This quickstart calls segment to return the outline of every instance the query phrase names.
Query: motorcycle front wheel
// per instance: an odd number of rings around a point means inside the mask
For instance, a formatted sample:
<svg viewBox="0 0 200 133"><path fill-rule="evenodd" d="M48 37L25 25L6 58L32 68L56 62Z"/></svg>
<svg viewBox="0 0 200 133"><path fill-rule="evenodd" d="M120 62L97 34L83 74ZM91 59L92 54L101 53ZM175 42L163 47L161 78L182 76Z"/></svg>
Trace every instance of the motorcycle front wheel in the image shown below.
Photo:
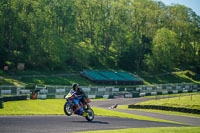
<svg viewBox="0 0 200 133"><path fill-rule="evenodd" d="M73 110L68 102L66 102L64 106L64 110L65 114L69 116L72 115Z"/></svg>
<svg viewBox="0 0 200 133"><path fill-rule="evenodd" d="M90 107L87 111L88 115L85 117L88 121L92 121L94 118L94 112Z"/></svg>

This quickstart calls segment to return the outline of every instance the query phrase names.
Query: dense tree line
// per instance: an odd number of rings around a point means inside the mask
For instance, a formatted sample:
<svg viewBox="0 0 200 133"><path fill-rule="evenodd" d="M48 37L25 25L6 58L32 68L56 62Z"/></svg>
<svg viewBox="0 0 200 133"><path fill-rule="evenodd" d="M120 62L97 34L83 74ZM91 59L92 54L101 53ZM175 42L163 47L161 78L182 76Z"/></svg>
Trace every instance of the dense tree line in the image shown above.
<svg viewBox="0 0 200 133"><path fill-rule="evenodd" d="M200 17L191 9L181 5L175 5L167 6L161 2L149 0L0 0L0 67L5 65L16 66L17 63L21 62L25 63L27 69L31 69L35 68L56 69L71 67L83 69L84 68L92 68L104 66L111 68L120 68L125 70L138 71L143 70L152 72L163 70L170 71L175 68L184 69L200 69Z"/></svg>

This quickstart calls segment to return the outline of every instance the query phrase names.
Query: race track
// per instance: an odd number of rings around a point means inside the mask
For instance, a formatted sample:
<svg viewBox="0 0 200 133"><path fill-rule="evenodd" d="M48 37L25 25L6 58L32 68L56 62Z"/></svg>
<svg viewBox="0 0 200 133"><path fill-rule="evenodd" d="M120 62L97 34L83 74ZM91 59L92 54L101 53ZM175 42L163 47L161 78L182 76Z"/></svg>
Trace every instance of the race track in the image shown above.
<svg viewBox="0 0 200 133"><path fill-rule="evenodd" d="M88 122L84 117L77 116L75 115L68 117L70 116L60 115L40 115L20 116L12 115L10 116L0 116L0 133L67 133L83 131L92 131L99 130L118 129L133 128L156 127L174 127L187 126L185 125L175 124L169 123L165 123L149 121L132 119L126 118L111 117L99 116L95 116L95 118L92 122ZM132 114L136 114L140 115L169 120L173 120L178 122L192 124L189 126L198 126L200 122L200 118L195 117L195 118L191 117L175 116L157 114L149 112L149 113L141 111L130 111L114 109L117 111L120 111ZM91 103L92 107L98 107L102 108L107 109L114 104L124 105L127 104L131 104L143 101L150 100L152 99L142 98L134 98L132 99L115 99L103 101L92 101Z"/></svg>
<svg viewBox="0 0 200 133"><path fill-rule="evenodd" d="M95 121L90 122L86 121L84 117L74 116L69 117L67 116L62 115L44 116L46 115L41 116L37 115L39 116L0 116L0 133L68 133L82 131L102 130L115 129L133 128L152 127L165 127L184 126L182 125L156 122L139 120L134 119L122 118L114 117L110 117L96 116L94 120Z"/></svg>

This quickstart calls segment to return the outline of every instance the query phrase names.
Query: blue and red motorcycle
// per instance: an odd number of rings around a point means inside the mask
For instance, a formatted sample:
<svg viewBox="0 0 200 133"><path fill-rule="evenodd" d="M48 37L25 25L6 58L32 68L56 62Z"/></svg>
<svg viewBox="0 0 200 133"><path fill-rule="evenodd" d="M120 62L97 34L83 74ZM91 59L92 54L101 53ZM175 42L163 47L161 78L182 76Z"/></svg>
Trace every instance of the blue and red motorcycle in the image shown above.
<svg viewBox="0 0 200 133"><path fill-rule="evenodd" d="M70 93L65 97L66 99L66 103L64 105L64 111L67 116L71 116L73 112L75 113L73 114L76 114L80 116L82 116L86 118L86 120L91 121L94 119L94 114L93 110L89 107L85 106L81 101L80 99L83 97L78 97L74 94L70 94ZM73 101L74 97L75 98L79 100L79 104L80 108L75 112L74 111L75 111L75 106L73 105L75 105ZM91 102L88 98L87 101L88 103ZM86 116L84 115L82 114L86 114Z"/></svg>

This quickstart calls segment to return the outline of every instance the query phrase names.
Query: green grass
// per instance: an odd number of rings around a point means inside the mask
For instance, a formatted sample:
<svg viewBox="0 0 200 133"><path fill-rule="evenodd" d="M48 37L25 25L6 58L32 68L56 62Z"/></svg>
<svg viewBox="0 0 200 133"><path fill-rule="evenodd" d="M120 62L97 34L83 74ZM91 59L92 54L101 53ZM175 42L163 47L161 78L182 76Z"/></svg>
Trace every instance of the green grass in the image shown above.
<svg viewBox="0 0 200 133"><path fill-rule="evenodd" d="M78 133L109 133L107 132L112 133L200 133L200 127L159 127L155 128L130 128L126 129L112 130L107 130L93 131L79 132L75 132Z"/></svg>
<svg viewBox="0 0 200 133"><path fill-rule="evenodd" d="M171 94L161 95L149 96L145 96L143 97L150 98L157 98L162 97L160 98L165 97L179 96L189 95L194 94L198 94L196 93L178 93L176 94Z"/></svg>
<svg viewBox="0 0 200 133"><path fill-rule="evenodd" d="M191 93L191 96L187 96L171 98L164 99L158 100L152 100L144 102L138 103L135 105L156 105L161 106L178 107L194 109L200 109L200 96L198 95L192 95L194 94L198 94L196 93ZM134 110L143 111L152 112L168 114L181 115L185 116L189 116L200 117L200 115L198 114L185 113L172 111L155 110L151 109L132 109L128 108L128 105L122 105L117 107L119 108L117 109L125 109Z"/></svg>
<svg viewBox="0 0 200 133"><path fill-rule="evenodd" d="M185 108L196 109L200 109L200 95L198 94L199 95L195 95L180 97L170 98L158 100L152 100L144 102L138 103L135 105L153 105L162 106L177 107Z"/></svg>
<svg viewBox="0 0 200 133"><path fill-rule="evenodd" d="M3 104L4 108L2 109L0 109L0 115L64 115L63 107L65 102L65 99L49 99L47 100L30 100L20 101L4 102ZM116 111L103 109L97 108L93 108L95 115L106 116L120 117L138 119L143 120L156 121L163 122L176 123L178 122L174 122L165 120L158 119L142 116L125 113L120 112ZM182 123L177 123L180 124Z"/></svg>
<svg viewBox="0 0 200 133"><path fill-rule="evenodd" d="M59 99L53 100L55 99L51 99L47 100L32 100L16 101L4 102L3 105L4 108L2 109L0 109L0 115L64 115L63 108L65 101L65 99Z"/></svg>
<svg viewBox="0 0 200 133"><path fill-rule="evenodd" d="M133 110L139 111L152 112L166 114L178 115L187 116L200 117L200 114L196 114L186 113L171 111L165 111L161 110L147 109L134 109L128 108L128 105L120 105L120 107L119 105L117 109Z"/></svg>
<svg viewBox="0 0 200 133"><path fill-rule="evenodd" d="M2 109L0 109L0 115L64 115L64 111L63 110L64 104L66 100L64 99L49 99L47 100L32 100L16 101L4 102L3 105L4 108ZM94 99L97 100L106 100L104 99Z"/></svg>
<svg viewBox="0 0 200 133"><path fill-rule="evenodd" d="M149 74L142 73L138 75L140 76L140 77L144 79L144 83L147 85L160 84L177 83L200 83L200 79L198 74L188 70L184 70L186 71L177 72L173 72L169 74L166 74L154 76L153 77L149 76Z"/></svg>
<svg viewBox="0 0 200 133"><path fill-rule="evenodd" d="M28 77L30 78L25 77L20 79L20 81L25 83L28 84L33 84L31 83L42 85L70 85L76 82L79 83L79 84L84 86L85 85L95 85L92 82L84 78L79 75L72 75L70 76L52 76L48 77L50 76L44 77Z"/></svg>
<svg viewBox="0 0 200 133"><path fill-rule="evenodd" d="M75 82L77 82L81 85L95 85L90 81L80 75L79 72L74 73L74 71L20 71L6 72L0 71L1 76L0 77L0 85L4 84L15 85L53 85L70 85ZM57 75L55 74L70 74L68 75L63 75L65 76ZM4 77L3 76L12 76L10 77L8 78ZM15 78L13 78L11 77L13 76L15 76ZM17 77L19 78L16 79L16 77ZM33 75L35 76L30 76ZM27 76L29 77L26 77Z"/></svg>
<svg viewBox="0 0 200 133"><path fill-rule="evenodd" d="M17 85L15 86L20 85L25 85L27 84L22 81L17 80L12 78L5 78L1 76L0 77L0 85L6 85L4 84L9 85Z"/></svg>
<svg viewBox="0 0 200 133"><path fill-rule="evenodd" d="M154 121L163 122L176 123L178 122L174 122L160 119L153 118L144 116L137 115L125 113L116 111L103 109L99 108L93 108L94 111L96 115L105 116L119 117L128 118L143 120ZM180 122L179 124L181 124Z"/></svg>
<svg viewBox="0 0 200 133"><path fill-rule="evenodd" d="M95 84L85 78L84 78L79 75L62 76L50 76L46 75L48 76L36 77L22 77L18 79L11 78L7 78L0 76L0 85L6 84L13 85L33 85L33 86L37 84L38 85L70 85L70 86L74 83L76 82L80 84L82 86L88 86L92 85L94 86Z"/></svg>
<svg viewBox="0 0 200 133"><path fill-rule="evenodd" d="M97 86L98 84L93 83L85 78L81 77L78 73L80 72L78 71L77 70L75 75L74 72L75 71L32 71L28 70L30 71L19 71L11 72L16 76L21 77L17 79L11 78L0 77L0 85L3 84L25 85L37 85L35 84L42 85L70 85L75 82L77 82L81 85L86 86ZM180 72L171 73L171 74L157 76L151 77L150 74L146 74L144 75L143 73L138 76L144 79L144 84L149 85L158 84L177 83L184 83L182 82L191 83L200 83L200 79L198 78L197 74L187 70L186 71ZM66 73L71 74L69 73L73 74L69 76L53 76L51 75L58 74L60 73ZM4 76L13 76L13 74L8 73L1 71L0 70L0 74ZM45 77L24 77L22 76L27 76L25 75L45 75ZM132 87L136 85L132 85L126 86L127 85L117 86L119 87ZM106 85L101 85L104 86Z"/></svg>
<svg viewBox="0 0 200 133"><path fill-rule="evenodd" d="M98 98L96 99L89 99L92 101L105 100L110 100L106 98Z"/></svg>

